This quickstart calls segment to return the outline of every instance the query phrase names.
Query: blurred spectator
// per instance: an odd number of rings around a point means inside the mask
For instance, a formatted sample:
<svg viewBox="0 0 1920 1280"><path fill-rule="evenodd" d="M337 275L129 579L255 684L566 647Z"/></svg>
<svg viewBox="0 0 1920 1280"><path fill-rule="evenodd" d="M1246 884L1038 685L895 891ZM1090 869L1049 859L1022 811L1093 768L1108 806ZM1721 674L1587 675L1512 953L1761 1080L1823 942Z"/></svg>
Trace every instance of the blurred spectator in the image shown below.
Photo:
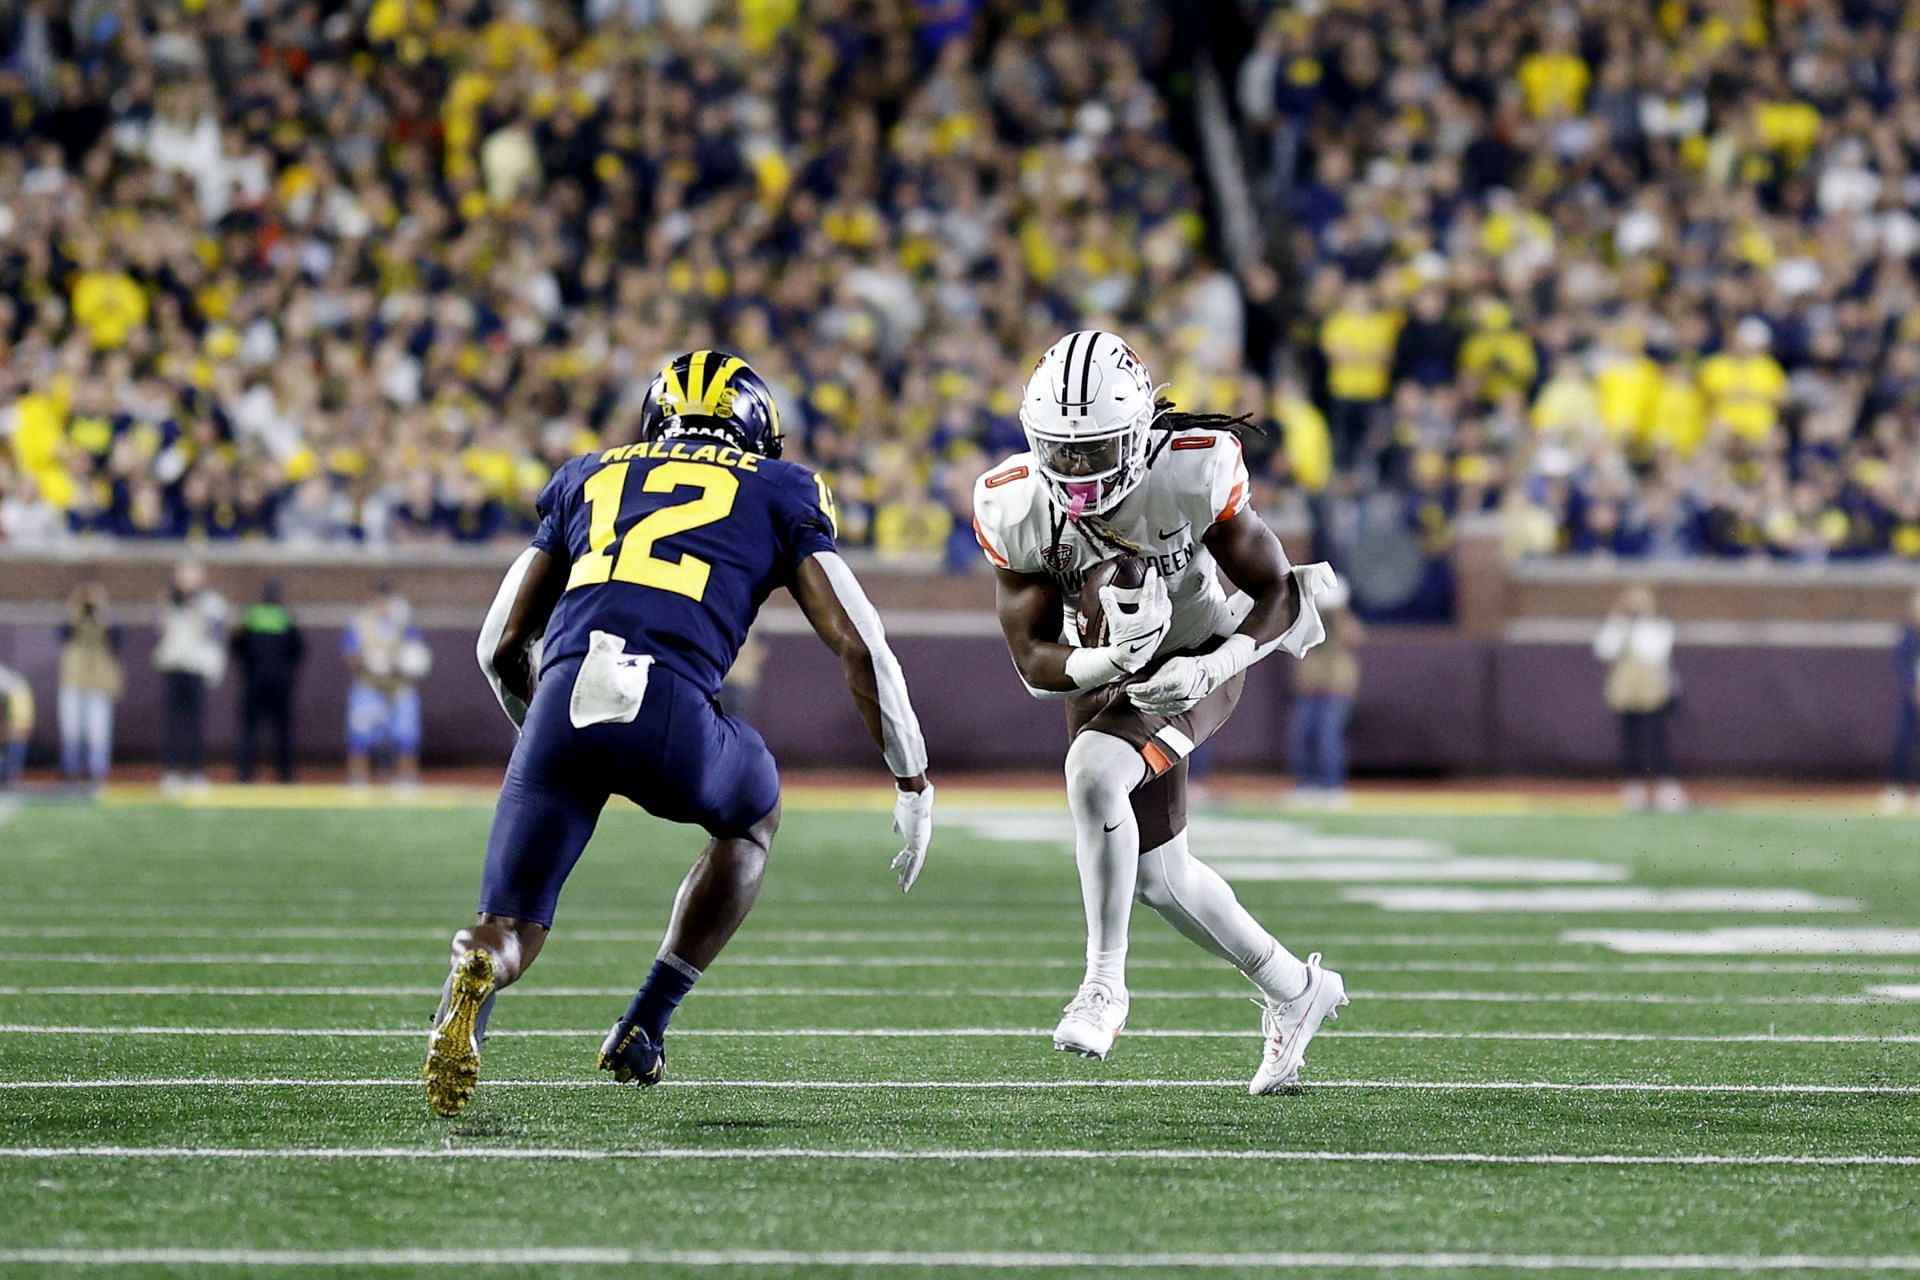
<svg viewBox="0 0 1920 1280"><path fill-rule="evenodd" d="M1291 256L1311 268L1293 341L1311 395L1332 421L1344 472L1360 404L1392 404L1394 433L1361 440L1357 477L1404 490L1414 477L1391 457L1423 402L1446 389L1440 432L1421 437L1453 463L1468 455L1518 554L1819 560L1889 555L1920 560L1920 252L1919 37L1885 5L1648 6L1627 0L1584 0L1575 6L1407 5L1371 0L1306 8L1265 0L1266 24L1241 69L1237 101L1247 126L1268 136L1271 200L1292 222ZM1443 485L1448 520L1473 512L1452 476ZM1387 387L1374 354L1399 324ZM1442 375L1442 356L1458 335L1456 366Z"/></svg>
<svg viewBox="0 0 1920 1280"><path fill-rule="evenodd" d="M658 4L595 0L584 7L390 3L368 5L117 5L112 39L79 41L69 6L39 5L47 40L0 21L0 64L43 70L47 95L22 70L0 83L0 222L0 454L0 537L36 541L67 533L335 544L524 539L545 477L569 454L632 439L650 371L677 349L734 345L773 381L788 419L791 453L834 476L849 508L841 540L906 555L941 546L964 470L1020 441L1013 403L1027 362L1064 330L1095 321L1124 330L1149 361L1191 366L1194 387L1232 386L1243 358L1244 308L1235 279L1209 262L1196 177L1135 46L1104 22L1076 24L1063 4L991 13L981 4L690 5L697 21L661 21Z"/></svg>
<svg viewBox="0 0 1920 1280"><path fill-rule="evenodd" d="M417 785L422 731L419 685L431 670L431 655L421 629L413 622L411 606L393 584L383 584L376 596L355 618L344 633L342 650L352 675L347 704L348 775L351 786L366 786L371 780L375 755L391 758L396 785Z"/></svg>
<svg viewBox="0 0 1920 1280"><path fill-rule="evenodd" d="M107 621L108 602L104 588L96 583L78 587L69 598L69 620L61 629L57 708L61 746L62 774L70 781L86 780L96 784L104 783L111 763L115 706L125 686L120 658L121 630Z"/></svg>
<svg viewBox="0 0 1920 1280"><path fill-rule="evenodd" d="M1644 586L1631 586L1622 593L1614 609L1602 625L1592 646L1596 657L1609 667L1604 689L1606 702L1619 719L1622 742L1623 804L1629 810L1643 810L1651 803L1663 811L1672 812L1685 808L1685 794L1674 776L1667 750L1666 728L1677 690L1672 664L1675 630L1672 622L1658 615L1653 593Z"/></svg>
<svg viewBox="0 0 1920 1280"><path fill-rule="evenodd" d="M1920 757L1920 590L1911 597L1909 616L1901 632L1894 656L1898 696L1895 739L1888 774L1888 786L1883 807L1889 812L1902 812L1910 801Z"/></svg>
<svg viewBox="0 0 1920 1280"><path fill-rule="evenodd" d="M0 790L10 786L22 777L35 718L35 705L30 685L21 673L0 664Z"/></svg>
<svg viewBox="0 0 1920 1280"><path fill-rule="evenodd" d="M176 791L184 786L206 786L204 716L206 693L224 677L227 657L226 632L228 601L207 585L205 567L191 559L176 566L168 589L161 599L153 664L162 673L164 703L163 790Z"/></svg>
<svg viewBox="0 0 1920 1280"><path fill-rule="evenodd" d="M237 777L243 784L253 780L256 758L263 734L273 739L272 758L281 783L293 781L295 748L292 719L292 703L298 668L304 655L304 638L283 598L283 587L277 578L265 582L260 601L248 607L241 615L231 641L232 657L238 666L241 683L240 728L237 755Z"/></svg>
<svg viewBox="0 0 1920 1280"><path fill-rule="evenodd" d="M1332 593L1320 600L1328 637L1294 667L1295 695L1289 727L1289 764L1294 777L1296 802L1320 805L1339 805L1345 802L1348 767L1346 737L1361 673L1356 651L1364 636L1364 628L1350 606L1350 590L1343 579Z"/></svg>
<svg viewBox="0 0 1920 1280"><path fill-rule="evenodd" d="M1341 302L1320 327L1320 347L1327 365L1327 383L1330 402L1329 417L1335 468L1343 473L1354 468L1366 455L1382 415L1390 387L1399 323L1397 315L1375 305L1373 292L1362 283L1351 283L1345 287Z"/></svg>
<svg viewBox="0 0 1920 1280"><path fill-rule="evenodd" d="M734 345L774 381L790 420L793 454L831 474L847 508L842 542L903 553L933 544L945 507L964 546L954 475L1020 440L1011 402L1027 360L1069 327L1118 327L1192 410L1269 407L1273 271L1234 277L1210 261L1201 192L1149 63L1158 52L1088 5L697 5L689 26L638 0L541 7L383 2L356 6L116 5L112 39L79 39L70 5L29 5L34 22L2 23L0 329L1 538L37 542L72 534L377 544L524 537L545 475L568 453L632 438L647 371L678 348ZM1263 190L1291 226L1290 258L1311 268L1287 345L1307 400L1327 420L1336 482L1308 509L1323 526L1347 518L1342 502L1408 498L1420 452L1440 457L1412 505L1446 525L1520 495L1554 530L1527 554L1920 559L1919 39L1882 4L1721 5L1425 6L1370 0L1305 7L1256 0L1268 18L1238 72L1235 104L1273 170ZM1310 481L1287 449L1260 461L1263 482ZM1668 528L1648 537L1642 497L1659 488Z"/></svg>

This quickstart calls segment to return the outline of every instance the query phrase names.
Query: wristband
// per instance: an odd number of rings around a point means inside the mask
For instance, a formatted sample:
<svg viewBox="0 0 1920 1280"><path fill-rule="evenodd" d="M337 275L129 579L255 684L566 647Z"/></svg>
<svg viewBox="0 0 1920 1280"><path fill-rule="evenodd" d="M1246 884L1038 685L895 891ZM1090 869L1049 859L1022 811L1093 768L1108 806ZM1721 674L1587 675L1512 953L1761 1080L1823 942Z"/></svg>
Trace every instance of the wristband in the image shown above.
<svg viewBox="0 0 1920 1280"><path fill-rule="evenodd" d="M1065 663L1066 674L1080 692L1085 692L1103 686L1129 673L1112 658L1113 646L1101 646L1093 648L1075 648L1068 656Z"/></svg>

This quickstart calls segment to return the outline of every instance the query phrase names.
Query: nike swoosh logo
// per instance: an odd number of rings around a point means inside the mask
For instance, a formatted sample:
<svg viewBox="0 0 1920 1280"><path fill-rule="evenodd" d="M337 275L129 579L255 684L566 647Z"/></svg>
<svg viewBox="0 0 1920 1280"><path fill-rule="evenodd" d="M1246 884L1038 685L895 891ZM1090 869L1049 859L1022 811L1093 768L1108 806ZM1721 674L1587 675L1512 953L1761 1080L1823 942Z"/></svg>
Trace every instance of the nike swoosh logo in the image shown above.
<svg viewBox="0 0 1920 1280"><path fill-rule="evenodd" d="M1124 821L1109 825L1103 825L1103 832L1109 834L1117 830L1119 826L1124 825Z"/></svg>
<svg viewBox="0 0 1920 1280"><path fill-rule="evenodd" d="M1183 524L1171 532L1163 531L1158 533L1158 539L1164 542L1170 541L1181 533L1187 531L1192 526L1189 524Z"/></svg>
<svg viewBox="0 0 1920 1280"><path fill-rule="evenodd" d="M1135 654L1141 651L1145 646L1157 642L1158 637L1156 636L1131 643L1126 646L1129 654Z"/></svg>

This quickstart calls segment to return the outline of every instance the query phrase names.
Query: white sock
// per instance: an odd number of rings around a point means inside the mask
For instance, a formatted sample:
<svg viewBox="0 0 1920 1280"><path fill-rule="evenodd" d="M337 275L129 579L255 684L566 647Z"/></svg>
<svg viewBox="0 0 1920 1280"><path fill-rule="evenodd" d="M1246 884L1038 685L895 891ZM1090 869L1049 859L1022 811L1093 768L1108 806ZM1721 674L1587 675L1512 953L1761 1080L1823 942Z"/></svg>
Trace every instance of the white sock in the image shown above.
<svg viewBox="0 0 1920 1280"><path fill-rule="evenodd" d="M1190 855L1185 831L1141 856L1138 883L1139 897L1189 939L1232 964L1271 1000L1284 1001L1300 995L1309 984L1306 967L1256 921L1239 902L1230 885L1213 869Z"/></svg>
<svg viewBox="0 0 1920 1280"><path fill-rule="evenodd" d="M1127 950L1124 946L1118 949L1096 952L1089 946L1084 983L1097 983L1116 995L1127 991L1125 972Z"/></svg>
<svg viewBox="0 0 1920 1280"><path fill-rule="evenodd" d="M1128 929L1139 865L1138 834L1129 795L1147 769L1140 753L1122 740L1099 732L1084 732L1075 739L1066 757L1066 778L1069 803L1076 826L1076 853L1087 925L1087 981L1100 983L1116 994L1124 993Z"/></svg>
<svg viewBox="0 0 1920 1280"><path fill-rule="evenodd" d="M1249 970L1243 970L1244 975L1257 986L1269 1000L1281 1003L1297 998L1305 993L1310 983L1310 975L1307 967L1282 944L1274 940L1269 955Z"/></svg>

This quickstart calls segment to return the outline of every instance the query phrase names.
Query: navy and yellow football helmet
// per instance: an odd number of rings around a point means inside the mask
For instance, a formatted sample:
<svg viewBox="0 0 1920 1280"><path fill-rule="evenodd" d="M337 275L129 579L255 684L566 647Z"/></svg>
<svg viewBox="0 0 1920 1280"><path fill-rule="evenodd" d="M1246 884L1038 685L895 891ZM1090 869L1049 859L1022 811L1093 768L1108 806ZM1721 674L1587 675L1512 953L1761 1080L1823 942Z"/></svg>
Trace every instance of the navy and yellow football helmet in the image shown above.
<svg viewBox="0 0 1920 1280"><path fill-rule="evenodd" d="M770 458L780 457L784 441L777 407L770 387L741 357L719 350L699 350L674 357L661 368L646 392L641 430L641 440L671 439L682 436L718 437L744 450Z"/></svg>

